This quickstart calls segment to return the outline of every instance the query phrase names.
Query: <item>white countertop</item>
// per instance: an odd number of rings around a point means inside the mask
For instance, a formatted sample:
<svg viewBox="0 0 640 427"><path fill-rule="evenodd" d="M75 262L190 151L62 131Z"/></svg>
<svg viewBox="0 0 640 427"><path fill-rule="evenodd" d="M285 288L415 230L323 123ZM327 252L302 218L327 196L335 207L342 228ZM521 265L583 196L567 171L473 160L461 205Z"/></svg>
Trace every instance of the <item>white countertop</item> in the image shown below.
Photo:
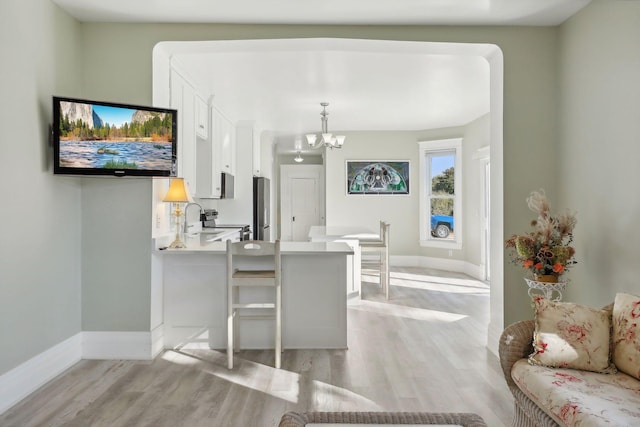
<svg viewBox="0 0 640 427"><path fill-rule="evenodd" d="M309 236L310 240L314 242L344 240L356 240L360 241L373 240L377 240L380 238L379 234L366 227L360 226L310 226Z"/></svg>
<svg viewBox="0 0 640 427"><path fill-rule="evenodd" d="M281 255L294 254L319 254L323 253L330 254L339 254L352 255L354 252L350 246L342 242L281 242ZM182 254L205 253L226 254L226 242L217 241L206 243L200 243L200 237L188 237L185 242L188 247L183 249L157 249L154 241L154 247L157 253L164 254Z"/></svg>

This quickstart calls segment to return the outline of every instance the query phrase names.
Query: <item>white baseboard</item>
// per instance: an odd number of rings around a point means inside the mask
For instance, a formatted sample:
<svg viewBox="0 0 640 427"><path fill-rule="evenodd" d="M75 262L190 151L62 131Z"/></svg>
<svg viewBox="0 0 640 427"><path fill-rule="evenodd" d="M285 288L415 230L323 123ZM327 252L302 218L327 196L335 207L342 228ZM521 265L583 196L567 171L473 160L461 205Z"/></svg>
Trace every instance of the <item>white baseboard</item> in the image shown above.
<svg viewBox="0 0 640 427"><path fill-rule="evenodd" d="M164 344L164 332L162 324L150 332L81 332L37 355L15 368L0 376L0 414L1 414L49 381L82 359L102 359L151 360L162 351Z"/></svg>
<svg viewBox="0 0 640 427"><path fill-rule="evenodd" d="M151 358L154 358L164 350L164 326L165 325L161 324L155 328L151 332Z"/></svg>
<svg viewBox="0 0 640 427"><path fill-rule="evenodd" d="M499 345L501 336L503 331L503 327L499 327L494 323L489 323L488 327L487 336L487 347L495 356L499 357Z"/></svg>
<svg viewBox="0 0 640 427"><path fill-rule="evenodd" d="M78 333L30 359L13 369L0 376L0 415L37 389L82 359L82 333Z"/></svg>
<svg viewBox="0 0 640 427"><path fill-rule="evenodd" d="M475 265L465 261L461 260L420 256L393 256L389 259L392 266L409 267L419 267L450 271L466 274L478 280L483 280L483 267L480 265Z"/></svg>
<svg viewBox="0 0 640 427"><path fill-rule="evenodd" d="M136 360L151 360L153 357L152 332L133 332L119 331L115 332L105 331L86 331L82 333L82 359L102 359L111 360L115 359Z"/></svg>
<svg viewBox="0 0 640 427"><path fill-rule="evenodd" d="M151 360L164 349L164 327L160 325L150 332L81 332L37 355L15 368L0 376L0 414L1 414L46 383L82 359L98 359L111 360L115 359L134 360Z"/></svg>

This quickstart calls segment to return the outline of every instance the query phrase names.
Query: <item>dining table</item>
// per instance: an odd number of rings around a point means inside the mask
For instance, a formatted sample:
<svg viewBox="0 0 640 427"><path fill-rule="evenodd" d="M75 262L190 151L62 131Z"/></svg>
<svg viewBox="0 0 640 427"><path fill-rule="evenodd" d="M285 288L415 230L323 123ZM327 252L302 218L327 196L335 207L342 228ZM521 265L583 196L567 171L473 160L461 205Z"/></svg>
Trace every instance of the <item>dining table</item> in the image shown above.
<svg viewBox="0 0 640 427"><path fill-rule="evenodd" d="M347 292L349 296L356 295L361 297L361 265L362 259L360 246L361 242L376 240L380 240L380 234L365 226L357 225L323 225L321 226L311 226L308 235L309 241L314 242L343 242L349 245L353 250L352 260L348 273L350 277L347 286Z"/></svg>

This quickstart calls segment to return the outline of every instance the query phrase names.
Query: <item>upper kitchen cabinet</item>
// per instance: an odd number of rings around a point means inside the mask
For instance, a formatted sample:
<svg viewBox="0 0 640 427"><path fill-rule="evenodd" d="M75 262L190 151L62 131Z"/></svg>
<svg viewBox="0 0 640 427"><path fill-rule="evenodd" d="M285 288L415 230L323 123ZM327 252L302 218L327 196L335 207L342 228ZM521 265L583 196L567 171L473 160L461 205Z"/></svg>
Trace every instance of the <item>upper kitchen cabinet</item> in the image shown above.
<svg viewBox="0 0 640 427"><path fill-rule="evenodd" d="M196 132L197 136L204 139L208 139L209 121L209 110L207 102L199 96L196 96L195 103L196 101Z"/></svg>
<svg viewBox="0 0 640 427"><path fill-rule="evenodd" d="M171 97L170 102L172 108L178 110L177 160L177 170L178 176L183 177L188 186L189 190L193 193L196 187L196 128L195 121L196 99L197 98L195 89L180 73L172 68L170 77Z"/></svg>
<svg viewBox="0 0 640 427"><path fill-rule="evenodd" d="M252 156L251 163L252 161L252 176L261 176L261 157L259 132L255 128L254 122L245 121L238 124L236 131L236 141L237 147L236 149L248 154L250 149Z"/></svg>
<svg viewBox="0 0 640 427"><path fill-rule="evenodd" d="M211 117L209 130L210 138L207 140L198 139L197 146L197 186L196 197L208 199L210 198L217 199L222 197L221 173L226 172L235 175L235 151L236 147L234 125L214 106L210 109Z"/></svg>
<svg viewBox="0 0 640 427"><path fill-rule="evenodd" d="M234 175L235 171L235 151L236 147L235 136L235 130L233 124L225 118L221 116L221 119L219 123L219 131L221 171Z"/></svg>

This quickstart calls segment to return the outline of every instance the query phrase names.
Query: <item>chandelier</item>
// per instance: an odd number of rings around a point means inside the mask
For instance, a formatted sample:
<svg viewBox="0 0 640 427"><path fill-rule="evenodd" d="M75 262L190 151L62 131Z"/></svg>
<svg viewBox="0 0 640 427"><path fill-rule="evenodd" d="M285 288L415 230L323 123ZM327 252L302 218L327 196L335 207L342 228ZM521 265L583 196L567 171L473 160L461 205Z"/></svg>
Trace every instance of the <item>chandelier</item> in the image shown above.
<svg viewBox="0 0 640 427"><path fill-rule="evenodd" d="M318 140L316 134L306 134L308 145L312 148L320 148L325 146L331 148L342 148L345 138L343 135L338 135L334 136L328 132L328 113L325 108L329 105L326 101L319 104L323 107L321 114L322 130L320 139Z"/></svg>

